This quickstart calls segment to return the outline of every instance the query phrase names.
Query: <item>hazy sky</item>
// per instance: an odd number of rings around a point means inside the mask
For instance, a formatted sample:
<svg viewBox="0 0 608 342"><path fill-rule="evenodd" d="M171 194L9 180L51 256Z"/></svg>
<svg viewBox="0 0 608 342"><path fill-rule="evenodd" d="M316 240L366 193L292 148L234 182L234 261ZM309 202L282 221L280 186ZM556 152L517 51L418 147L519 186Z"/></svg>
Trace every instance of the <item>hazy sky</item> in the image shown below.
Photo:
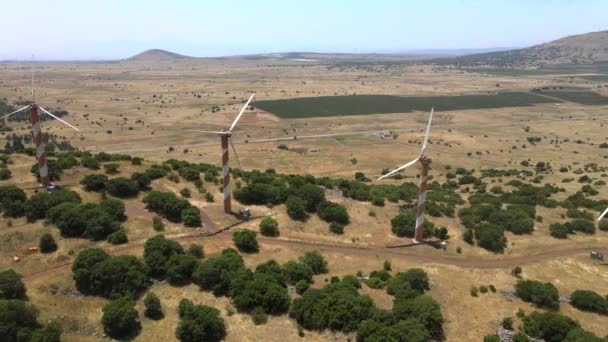
<svg viewBox="0 0 608 342"><path fill-rule="evenodd" d="M608 0L473 0L427 0L409 1L377 0L373 1L343 0L214 0L1 0L0 39L0 60L29 58L34 53L37 59L111 59L124 58L150 48L161 48L192 56L208 56L293 51L338 52L399 52L421 49L488 48L493 47L523 47L548 41L568 35L608 29Z"/></svg>

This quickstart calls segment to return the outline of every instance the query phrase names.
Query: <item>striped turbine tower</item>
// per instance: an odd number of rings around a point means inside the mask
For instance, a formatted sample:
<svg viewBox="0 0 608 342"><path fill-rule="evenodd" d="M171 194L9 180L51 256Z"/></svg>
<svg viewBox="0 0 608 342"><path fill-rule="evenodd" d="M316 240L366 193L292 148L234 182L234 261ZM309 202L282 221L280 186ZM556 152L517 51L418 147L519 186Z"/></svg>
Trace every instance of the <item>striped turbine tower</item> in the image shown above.
<svg viewBox="0 0 608 342"><path fill-rule="evenodd" d="M432 108L426 128L425 134L421 149L420 154L417 158L380 177L376 180L380 180L390 176L413 165L417 162L421 163L422 168L420 176L418 192L417 215L415 225L415 231L414 242L417 243L423 242L425 205L426 201L428 173L432 160L425 155L428 143L429 134L433 116L434 108Z"/></svg>
<svg viewBox="0 0 608 342"><path fill-rule="evenodd" d="M30 105L30 118L32 127L31 127L33 139L36 147L36 156L39 168L39 175L41 183L44 188L49 188L50 184L48 173L48 169L47 160L45 154L45 145L42 138L40 119L37 105Z"/></svg>
<svg viewBox="0 0 608 342"><path fill-rule="evenodd" d="M79 132L79 129L63 120L41 107L35 104L30 104L11 113L4 115L0 119L4 119L19 112L29 109L31 125L32 135L36 148L36 156L39 168L39 175L43 188L49 189L51 185L48 173L48 169L47 160L45 154L45 145L42 138L41 125L41 120L40 111L50 116L68 126Z"/></svg>
<svg viewBox="0 0 608 342"><path fill-rule="evenodd" d="M229 157L229 144L233 151L238 164L241 169L240 162L234 145L231 138L233 129L235 128L241 117L256 94L251 94L251 95L245 104L237 115L235 119L227 131L204 131L196 130L199 132L215 134L219 135L221 140L222 158L223 193L224 205L224 209L225 213L232 213L231 202L230 176Z"/></svg>

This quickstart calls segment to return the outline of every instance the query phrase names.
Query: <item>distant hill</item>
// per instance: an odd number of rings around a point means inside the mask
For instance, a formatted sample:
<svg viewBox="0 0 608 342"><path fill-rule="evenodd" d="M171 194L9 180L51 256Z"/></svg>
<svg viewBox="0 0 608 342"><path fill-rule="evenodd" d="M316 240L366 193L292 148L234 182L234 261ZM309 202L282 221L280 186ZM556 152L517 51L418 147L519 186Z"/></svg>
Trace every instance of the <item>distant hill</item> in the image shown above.
<svg viewBox="0 0 608 342"><path fill-rule="evenodd" d="M150 49L131 57L126 60L129 61L144 61L148 62L163 61L170 61L182 59L187 59L194 58L187 56L183 55L160 49Z"/></svg>
<svg viewBox="0 0 608 342"><path fill-rule="evenodd" d="M473 54L451 58L442 58L434 59L432 63L445 64L457 64L465 66L482 65L509 66L538 66L548 64L592 64L599 61L608 61L608 31L602 31L565 37L551 42L533 46L528 48L486 53Z"/></svg>

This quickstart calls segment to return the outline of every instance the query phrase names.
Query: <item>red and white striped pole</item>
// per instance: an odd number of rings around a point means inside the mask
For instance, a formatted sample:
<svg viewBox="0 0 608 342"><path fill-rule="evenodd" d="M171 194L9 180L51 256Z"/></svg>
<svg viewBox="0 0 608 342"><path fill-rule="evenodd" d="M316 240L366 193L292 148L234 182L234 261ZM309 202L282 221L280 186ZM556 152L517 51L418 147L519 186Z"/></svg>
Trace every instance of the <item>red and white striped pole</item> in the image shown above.
<svg viewBox="0 0 608 342"><path fill-rule="evenodd" d="M419 243L423 241L424 229L424 221L425 207L427 187L427 183L429 167L432 161L431 159L425 156L421 156L419 160L422 166L422 169L420 177L418 193L418 202L416 223L415 232L414 242Z"/></svg>
<svg viewBox="0 0 608 342"><path fill-rule="evenodd" d="M232 213L231 206L230 176L229 169L229 147L228 145L229 133L225 133L220 135L221 139L222 155L222 162L223 184L224 209L225 213Z"/></svg>
<svg viewBox="0 0 608 342"><path fill-rule="evenodd" d="M44 188L48 189L50 185L48 174L48 169L47 160L45 154L45 145L42 138L40 118L37 105L33 104L30 107L30 116L32 128L32 132L33 140L35 144L36 148L36 157L38 162L40 179Z"/></svg>

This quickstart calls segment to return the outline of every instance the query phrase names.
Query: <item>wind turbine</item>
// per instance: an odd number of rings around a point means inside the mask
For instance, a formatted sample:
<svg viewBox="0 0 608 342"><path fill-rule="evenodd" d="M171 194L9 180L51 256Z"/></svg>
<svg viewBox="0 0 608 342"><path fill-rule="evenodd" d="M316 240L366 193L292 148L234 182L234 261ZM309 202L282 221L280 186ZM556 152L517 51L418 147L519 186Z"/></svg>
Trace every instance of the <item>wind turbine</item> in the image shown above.
<svg viewBox="0 0 608 342"><path fill-rule="evenodd" d="M409 167L413 165L417 162L420 162L422 167L419 183L418 192L417 216L416 220L414 243L422 243L424 228L423 229L427 186L427 181L429 168L432 160L425 155L428 144L429 134L433 116L434 108L432 108L429 117L421 150L419 156L415 159L378 178L377 180L381 180Z"/></svg>
<svg viewBox="0 0 608 342"><path fill-rule="evenodd" d="M197 131L199 132L215 134L219 135L221 140L222 156L223 187L224 207L225 213L232 213L231 204L230 175L229 170L229 153L228 146L229 144L233 151L238 164L242 170L236 149L231 139L233 131L240 119L254 97L256 93L252 93L250 97L240 111L228 130L214 131Z"/></svg>
<svg viewBox="0 0 608 342"><path fill-rule="evenodd" d="M602 220L602 218L604 218L608 213L608 208L606 208L597 219L598 222Z"/></svg>
<svg viewBox="0 0 608 342"><path fill-rule="evenodd" d="M53 188L49 180L48 173L48 167L45 152L45 145L42 138L41 127L41 121L40 110L43 113L48 115L62 123L78 131L79 129L58 117L35 103L34 88L34 73L32 67L32 103L8 114L3 115L0 120L3 120L22 111L29 109L31 125L31 130L34 142L36 146L36 156L39 168L39 174L42 185L45 189L49 190Z"/></svg>

